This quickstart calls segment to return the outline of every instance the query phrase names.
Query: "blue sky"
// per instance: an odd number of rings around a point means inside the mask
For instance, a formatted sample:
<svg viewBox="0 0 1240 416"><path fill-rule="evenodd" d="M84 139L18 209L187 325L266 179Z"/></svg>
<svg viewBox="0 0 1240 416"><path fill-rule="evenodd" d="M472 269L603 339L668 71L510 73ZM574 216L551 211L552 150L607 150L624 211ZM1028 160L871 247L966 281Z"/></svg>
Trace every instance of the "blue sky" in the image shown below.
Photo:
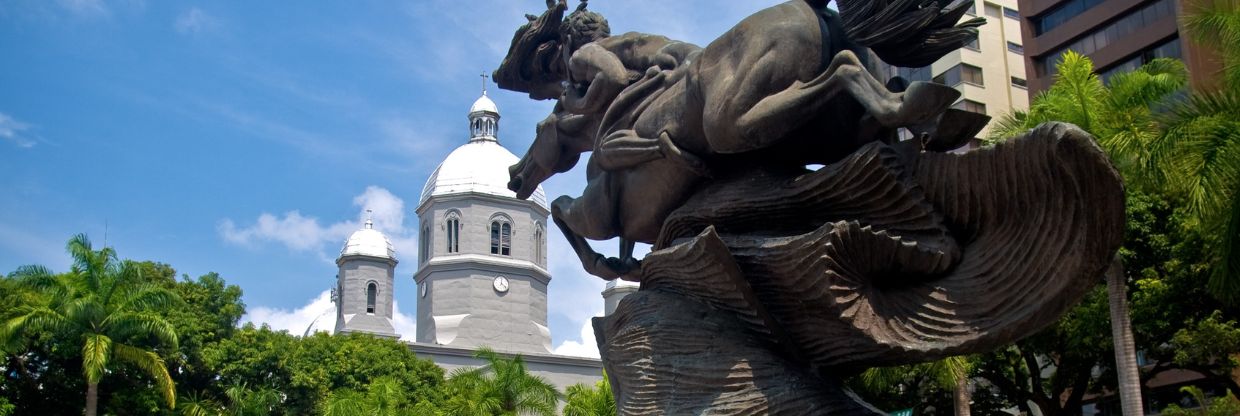
<svg viewBox="0 0 1240 416"><path fill-rule="evenodd" d="M525 13L541 13L544 0L285 2L200 2L124 0L7 0L0 3L0 233L0 274L25 264L41 264L63 271L69 266L63 243L73 234L87 232L97 245L106 240L125 258L166 262L191 277L213 271L242 288L251 319L298 332L330 307L324 292L334 284L334 259L345 237L358 227L364 208L375 209L377 225L397 243L398 257L396 300L403 314L412 315L415 305L416 202L427 176L444 157L467 139L466 110L479 94L481 77L497 67ZM590 7L608 17L614 34L640 30L704 45L743 17L776 1L709 1L595 0ZM549 235L552 274L549 315L555 346L565 353L592 354L592 340L583 340L583 325L602 308L602 282L581 272L560 235ZM521 156L532 138L535 123L548 113L551 103L530 101L522 94L498 90L489 88L502 113L500 143ZM578 168L544 184L548 197L579 194L585 174Z"/></svg>

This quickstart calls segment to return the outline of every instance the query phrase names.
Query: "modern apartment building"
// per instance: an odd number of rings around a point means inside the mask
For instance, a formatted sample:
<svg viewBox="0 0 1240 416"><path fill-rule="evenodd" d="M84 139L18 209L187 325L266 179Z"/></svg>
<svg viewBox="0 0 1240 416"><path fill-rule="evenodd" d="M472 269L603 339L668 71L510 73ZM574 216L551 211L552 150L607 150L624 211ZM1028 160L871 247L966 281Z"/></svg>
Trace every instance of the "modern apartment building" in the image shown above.
<svg viewBox="0 0 1240 416"><path fill-rule="evenodd" d="M885 68L894 75L898 75L910 81L933 81L952 86L962 92L962 96L955 104L956 108L986 114L996 118L1014 109L1027 110L1030 95L1027 90L1026 70L1017 0L966 0L974 3L965 19L981 16L987 18L987 24L979 28L979 37L975 42L945 56L928 67L916 68ZM979 137L985 137L990 127L979 133Z"/></svg>
<svg viewBox="0 0 1240 416"><path fill-rule="evenodd" d="M1155 58L1164 57L1179 58L1187 63L1195 85L1207 85L1218 67L1213 56L1180 36L1180 29L1177 18L1186 6L1191 7L1192 1L1180 0L1018 0L1022 26L1029 90L1035 93L1047 89L1053 82L1057 64L1066 51L1071 50L1087 55L1093 60L1097 72L1106 80L1113 73L1135 69Z"/></svg>

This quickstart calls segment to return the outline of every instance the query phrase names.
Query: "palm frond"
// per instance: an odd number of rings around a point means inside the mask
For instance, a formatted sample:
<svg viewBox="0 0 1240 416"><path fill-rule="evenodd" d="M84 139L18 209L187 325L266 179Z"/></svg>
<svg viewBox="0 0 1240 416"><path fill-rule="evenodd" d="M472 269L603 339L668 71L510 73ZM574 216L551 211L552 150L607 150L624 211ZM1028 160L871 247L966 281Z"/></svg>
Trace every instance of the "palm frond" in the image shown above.
<svg viewBox="0 0 1240 416"><path fill-rule="evenodd" d="M121 343L114 343L112 347L113 355L117 361L132 365L146 373L154 380L170 409L176 408L176 392L174 383L166 368L164 361L158 355L153 352Z"/></svg>
<svg viewBox="0 0 1240 416"><path fill-rule="evenodd" d="M1240 2L1233 0L1194 1L1181 19L1185 29L1194 40L1226 48L1235 48L1240 47Z"/></svg>
<svg viewBox="0 0 1240 416"><path fill-rule="evenodd" d="M997 119L991 122L990 128L984 141L991 143L998 143L1022 134L1034 126L1030 126L1028 122L1030 119L1028 112L1019 110L1013 110L1010 112L1004 113Z"/></svg>
<svg viewBox="0 0 1240 416"><path fill-rule="evenodd" d="M167 289L151 283L145 283L136 286L123 295L120 301L119 309L124 310L131 310L166 309L180 306L184 304L183 300L175 293Z"/></svg>
<svg viewBox="0 0 1240 416"><path fill-rule="evenodd" d="M175 349L179 343L175 328L159 314L147 311L142 312L121 312L113 314L103 321L103 327L108 333L121 340L144 339L152 337L158 340L164 345Z"/></svg>
<svg viewBox="0 0 1240 416"><path fill-rule="evenodd" d="M182 398L177 404L176 409L181 416L221 416L221 405L199 393L191 393L186 397Z"/></svg>
<svg viewBox="0 0 1240 416"><path fill-rule="evenodd" d="M114 345L111 339L105 335L99 334L88 334L85 338L82 349L83 371L89 383L98 383L102 378L112 355L114 350Z"/></svg>

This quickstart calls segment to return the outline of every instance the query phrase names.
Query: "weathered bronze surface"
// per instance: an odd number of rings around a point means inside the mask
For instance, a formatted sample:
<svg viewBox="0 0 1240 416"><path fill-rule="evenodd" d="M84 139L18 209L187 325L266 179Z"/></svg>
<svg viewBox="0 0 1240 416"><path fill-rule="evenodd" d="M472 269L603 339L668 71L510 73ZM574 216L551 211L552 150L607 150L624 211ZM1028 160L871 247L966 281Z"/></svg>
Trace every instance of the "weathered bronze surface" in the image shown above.
<svg viewBox="0 0 1240 416"><path fill-rule="evenodd" d="M868 48L885 61L902 66L924 66L975 38L981 18L959 23L967 6L920 0L839 1L840 13L825 8L825 1L795 0L754 13L705 48L654 35L633 33L611 36L605 19L581 6L565 17L569 5L559 0L519 29L495 79L501 87L559 101L552 114L539 124L533 145L511 172L510 188L523 198L551 175L571 169L586 151L588 184L579 198L563 196L552 202L552 215L587 271L602 278L640 281L641 290L623 300L613 315L595 320L597 339L622 414L878 414L846 390L839 379L873 366L899 365L988 350L1019 339L1051 323L1076 302L1109 265L1122 239L1124 203L1121 179L1090 136L1070 125L1049 123L1008 142L962 154L946 153L973 138L989 118L949 108L960 93L940 84L875 79L867 67ZM594 252L585 241L621 238L621 254L612 258ZM640 262L631 256L634 241L651 243L655 250ZM914 139L899 141L898 129L906 129Z"/></svg>

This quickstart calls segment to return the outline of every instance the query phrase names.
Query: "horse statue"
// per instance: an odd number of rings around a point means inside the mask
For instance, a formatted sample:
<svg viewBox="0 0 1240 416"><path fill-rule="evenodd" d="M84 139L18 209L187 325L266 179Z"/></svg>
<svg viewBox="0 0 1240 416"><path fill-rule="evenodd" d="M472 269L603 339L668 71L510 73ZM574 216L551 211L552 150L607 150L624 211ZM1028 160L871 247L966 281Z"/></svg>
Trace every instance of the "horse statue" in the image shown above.
<svg viewBox="0 0 1240 416"><path fill-rule="evenodd" d="M528 93L532 99L558 99L523 159L511 167L509 187L524 199L549 176L571 169L588 150L587 185L579 198L559 197L550 212L588 272L603 278L641 281L641 289L626 296L611 315L594 319L595 336L620 414L884 414L850 393L841 380L867 368L915 363L996 349L1053 323L1112 266L1125 229L1123 187L1117 172L1090 135L1071 125L1049 122L1009 141L959 154L944 152L975 136L990 118L949 107L960 94L944 85L877 80L866 67L873 55L896 66L925 66L976 37L981 19L962 20L967 3L930 0L837 0L838 13L825 7L826 0L792 0L755 13L703 48L655 35L630 33L612 37L606 21L581 5L565 19L566 1L550 0L547 11L520 28L495 78L500 87ZM591 250L585 239L622 240L619 257L606 257ZM652 243L653 251L639 262L631 256L634 242ZM906 129L914 138L901 141L898 130Z"/></svg>
<svg viewBox="0 0 1240 416"><path fill-rule="evenodd" d="M710 165L743 163L781 166L831 163L873 140L894 141L896 128L909 128L925 134L928 148L954 148L981 129L988 117L948 108L960 95L956 90L939 84L917 82L895 93L866 70L867 50L852 39L860 37L886 60L910 66L926 65L976 36L976 27L985 21L975 19L956 25L966 9L963 4L944 8L933 2L923 8L920 1L898 0L884 9L841 1L839 14L825 7L825 1L794 0L761 11L743 20L704 49L656 35L630 33L611 37L605 20L581 6L561 22L568 5L562 0L548 3L548 10L519 29L495 78L501 87L530 93L531 98L560 98L553 113L539 125L536 139L519 163L510 168L510 189L525 198L548 176L572 168L583 151L594 151L587 166L588 185L580 198L561 197L552 202L552 215L589 273L611 280L629 274L639 263L630 256L634 242L654 243L668 214L686 199L693 188L712 175ZM585 239L603 240L620 237L621 257L605 257L591 250ZM920 36L923 46L893 49L888 42ZM886 17L877 23L857 16Z"/></svg>

